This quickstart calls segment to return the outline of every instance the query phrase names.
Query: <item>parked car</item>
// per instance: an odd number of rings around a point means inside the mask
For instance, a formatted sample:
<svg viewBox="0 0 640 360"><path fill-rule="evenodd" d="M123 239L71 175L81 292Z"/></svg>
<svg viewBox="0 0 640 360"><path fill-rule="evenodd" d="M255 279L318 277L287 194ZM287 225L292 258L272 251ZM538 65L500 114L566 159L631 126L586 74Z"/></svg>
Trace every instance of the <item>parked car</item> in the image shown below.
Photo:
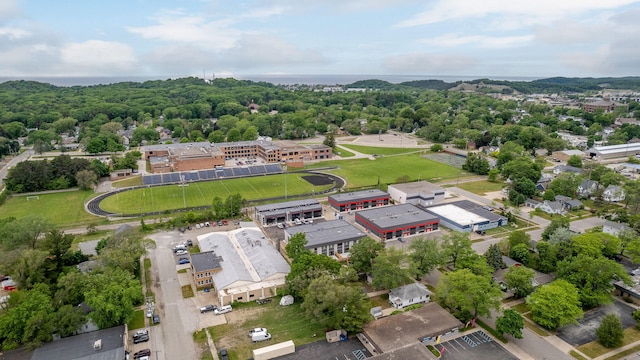
<svg viewBox="0 0 640 360"><path fill-rule="evenodd" d="M251 336L251 340L254 342L266 341L271 339L271 334L270 334L266 332L261 332L263 333L256 333Z"/></svg>
<svg viewBox="0 0 640 360"><path fill-rule="evenodd" d="M222 220L222 224L225 226L228 225L228 221L226 220Z"/></svg>
<svg viewBox="0 0 640 360"><path fill-rule="evenodd" d="M191 261L187 258L185 257L178 259L178 264L180 265L189 264L190 262Z"/></svg>
<svg viewBox="0 0 640 360"><path fill-rule="evenodd" d="M213 305L207 305L205 306L200 308L200 312L203 313L214 311L217 309L217 306Z"/></svg>
<svg viewBox="0 0 640 360"><path fill-rule="evenodd" d="M217 315L218 315L230 312L232 311L232 307L229 305L224 305L226 306L221 306L221 307L214 310L214 314Z"/></svg>
<svg viewBox="0 0 640 360"><path fill-rule="evenodd" d="M150 318L153 316L153 311L152 309L148 309L146 315L149 319Z"/></svg>
<svg viewBox="0 0 640 360"><path fill-rule="evenodd" d="M181 250L186 250L187 248L185 244L179 244L175 246L174 247L173 249L174 253L175 253Z"/></svg>
<svg viewBox="0 0 640 360"><path fill-rule="evenodd" d="M222 221L217 221L217 225L219 226L223 226L223 225Z"/></svg>
<svg viewBox="0 0 640 360"><path fill-rule="evenodd" d="M223 348L223 349L220 350L220 360L229 360L228 354L227 350Z"/></svg>
<svg viewBox="0 0 640 360"><path fill-rule="evenodd" d="M184 243L184 245L189 246L193 246L193 241L191 239L187 239Z"/></svg>
<svg viewBox="0 0 640 360"><path fill-rule="evenodd" d="M134 337L133 340L134 344L141 343L141 342L145 342L149 341L149 336L145 334L146 335L137 336L139 337Z"/></svg>
<svg viewBox="0 0 640 360"><path fill-rule="evenodd" d="M188 253L188 251L186 250L177 250L175 253L175 255L179 256L182 255L187 255Z"/></svg>
<svg viewBox="0 0 640 360"><path fill-rule="evenodd" d="M250 336L251 338L254 334L261 333L266 333L267 331L267 329L263 328L255 328L248 331L249 338Z"/></svg>
<svg viewBox="0 0 640 360"><path fill-rule="evenodd" d="M148 335L148 329L142 329L134 332L133 335L134 338L137 337L144 335Z"/></svg>
<svg viewBox="0 0 640 360"><path fill-rule="evenodd" d="M160 322L160 318L158 314L153 314L153 316L152 320L153 324L159 324Z"/></svg>
<svg viewBox="0 0 640 360"><path fill-rule="evenodd" d="M150 349L144 349L139 351L135 353L134 352L133 358L136 359L136 360L146 356L150 356L151 352Z"/></svg>
<svg viewBox="0 0 640 360"><path fill-rule="evenodd" d="M282 223L278 223L277 226L277 228L281 229L285 228L284 227Z"/></svg>

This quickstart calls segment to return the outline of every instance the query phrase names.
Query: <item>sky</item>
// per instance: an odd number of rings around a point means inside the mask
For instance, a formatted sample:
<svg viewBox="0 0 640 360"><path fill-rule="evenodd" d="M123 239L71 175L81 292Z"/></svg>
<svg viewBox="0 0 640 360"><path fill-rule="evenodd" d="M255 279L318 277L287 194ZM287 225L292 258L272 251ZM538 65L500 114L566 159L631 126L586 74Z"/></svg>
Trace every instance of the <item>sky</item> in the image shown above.
<svg viewBox="0 0 640 360"><path fill-rule="evenodd" d="M296 74L344 74L506 77L592 77L640 75L640 0L275 0L60 0L0 0L0 77L21 78L46 77L175 77L194 76L239 77L252 74L269 75Z"/></svg>

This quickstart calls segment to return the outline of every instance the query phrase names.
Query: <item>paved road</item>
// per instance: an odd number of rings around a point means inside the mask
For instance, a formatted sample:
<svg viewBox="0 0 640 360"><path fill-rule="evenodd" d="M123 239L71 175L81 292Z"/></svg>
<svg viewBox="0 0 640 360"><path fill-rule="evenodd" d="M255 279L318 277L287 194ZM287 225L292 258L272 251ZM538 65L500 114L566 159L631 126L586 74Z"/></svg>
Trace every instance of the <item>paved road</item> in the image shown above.
<svg viewBox="0 0 640 360"><path fill-rule="evenodd" d="M152 328L150 344L156 353L156 360L189 359L196 359L199 353L193 341L192 334L199 329L199 313L195 311L196 306L193 298L183 299L177 272L175 259L171 248L176 244L183 241L181 234L176 231L156 233L148 236L156 241L156 249L149 250L148 255L151 260L151 277L153 281L153 290L155 294L157 306L156 313L160 314L161 324Z"/></svg>
<svg viewBox="0 0 640 360"><path fill-rule="evenodd" d="M31 155L32 154L32 150L28 149L19 155L15 157L8 162L6 166L2 167L2 169L0 169L0 184L5 182L3 181L6 177L9 169L14 166L20 162L27 160Z"/></svg>

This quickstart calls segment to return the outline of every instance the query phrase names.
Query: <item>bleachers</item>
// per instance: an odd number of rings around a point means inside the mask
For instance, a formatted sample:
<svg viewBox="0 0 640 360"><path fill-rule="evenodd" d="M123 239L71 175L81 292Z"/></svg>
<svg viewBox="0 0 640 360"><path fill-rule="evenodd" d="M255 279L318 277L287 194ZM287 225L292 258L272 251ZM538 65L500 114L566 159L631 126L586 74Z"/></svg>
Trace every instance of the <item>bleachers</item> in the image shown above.
<svg viewBox="0 0 640 360"><path fill-rule="evenodd" d="M201 181L214 180L222 178L235 178L282 173L283 171L280 164L268 164L266 165L257 165L244 167L200 170L194 171L169 173L146 175L142 177L143 185L154 185Z"/></svg>

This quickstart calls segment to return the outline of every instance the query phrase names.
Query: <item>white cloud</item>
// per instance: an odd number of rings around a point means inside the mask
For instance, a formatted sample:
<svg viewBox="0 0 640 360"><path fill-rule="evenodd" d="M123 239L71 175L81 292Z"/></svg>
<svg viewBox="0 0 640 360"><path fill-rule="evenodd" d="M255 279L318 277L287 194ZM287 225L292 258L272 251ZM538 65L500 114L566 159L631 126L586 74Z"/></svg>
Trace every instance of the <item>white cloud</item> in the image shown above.
<svg viewBox="0 0 640 360"><path fill-rule="evenodd" d="M304 49L277 37L265 35L244 35L236 44L233 48L221 54L221 59L226 59L222 63L239 68L259 68L263 66L283 66L283 67L305 65L319 65L328 63L328 60L320 53L312 49Z"/></svg>
<svg viewBox="0 0 640 360"><path fill-rule="evenodd" d="M526 45L534 39L534 35L510 36L503 36L471 35L466 36L457 34L446 34L438 37L420 39L419 42L428 45L444 47L456 47L466 45L470 45L478 47L493 48L507 48Z"/></svg>
<svg viewBox="0 0 640 360"><path fill-rule="evenodd" d="M134 70L136 63L133 48L126 44L121 43L96 40L91 40L80 43L69 43L60 48L60 57L63 66L77 75L94 75L99 74L105 76L127 72Z"/></svg>
<svg viewBox="0 0 640 360"><path fill-rule="evenodd" d="M17 0L0 0L0 23L16 17L22 14L22 12L19 7Z"/></svg>
<svg viewBox="0 0 640 360"><path fill-rule="evenodd" d="M487 0L483 1L471 0L438 0L427 10L419 13L397 24L398 27L411 27L446 22L453 20L462 20L482 18L488 15L499 16L501 22L507 22L506 27L511 27L517 24L521 27L552 22L565 18L580 16L587 12L614 9L639 2L636 0L539 0L535 1L517 0Z"/></svg>
<svg viewBox="0 0 640 360"><path fill-rule="evenodd" d="M172 14L164 14L153 17L153 19L158 24L144 27L127 27L128 31L141 36L146 39L153 39L163 41L188 43L193 44L199 44L205 47L223 49L232 47L234 43L239 37L241 32L228 26L233 22L226 20L209 21L205 18L201 16L194 16L181 13L174 13Z"/></svg>
<svg viewBox="0 0 640 360"><path fill-rule="evenodd" d="M313 0L269 0L269 3L286 7L287 11L291 13L305 13L309 12L330 13L341 13L341 14L383 9L393 7L403 6L405 4L420 3L420 0L369 0L365 1L361 0L325 0L321 1Z"/></svg>
<svg viewBox="0 0 640 360"><path fill-rule="evenodd" d="M10 40L14 40L26 37L31 34L29 32L23 29L18 28L0 27L0 38L6 37Z"/></svg>
<svg viewBox="0 0 640 360"><path fill-rule="evenodd" d="M391 56L384 59L383 67L393 73L414 74L444 74L467 73L477 64L477 60L470 56L459 54L441 54L419 53L406 54Z"/></svg>

